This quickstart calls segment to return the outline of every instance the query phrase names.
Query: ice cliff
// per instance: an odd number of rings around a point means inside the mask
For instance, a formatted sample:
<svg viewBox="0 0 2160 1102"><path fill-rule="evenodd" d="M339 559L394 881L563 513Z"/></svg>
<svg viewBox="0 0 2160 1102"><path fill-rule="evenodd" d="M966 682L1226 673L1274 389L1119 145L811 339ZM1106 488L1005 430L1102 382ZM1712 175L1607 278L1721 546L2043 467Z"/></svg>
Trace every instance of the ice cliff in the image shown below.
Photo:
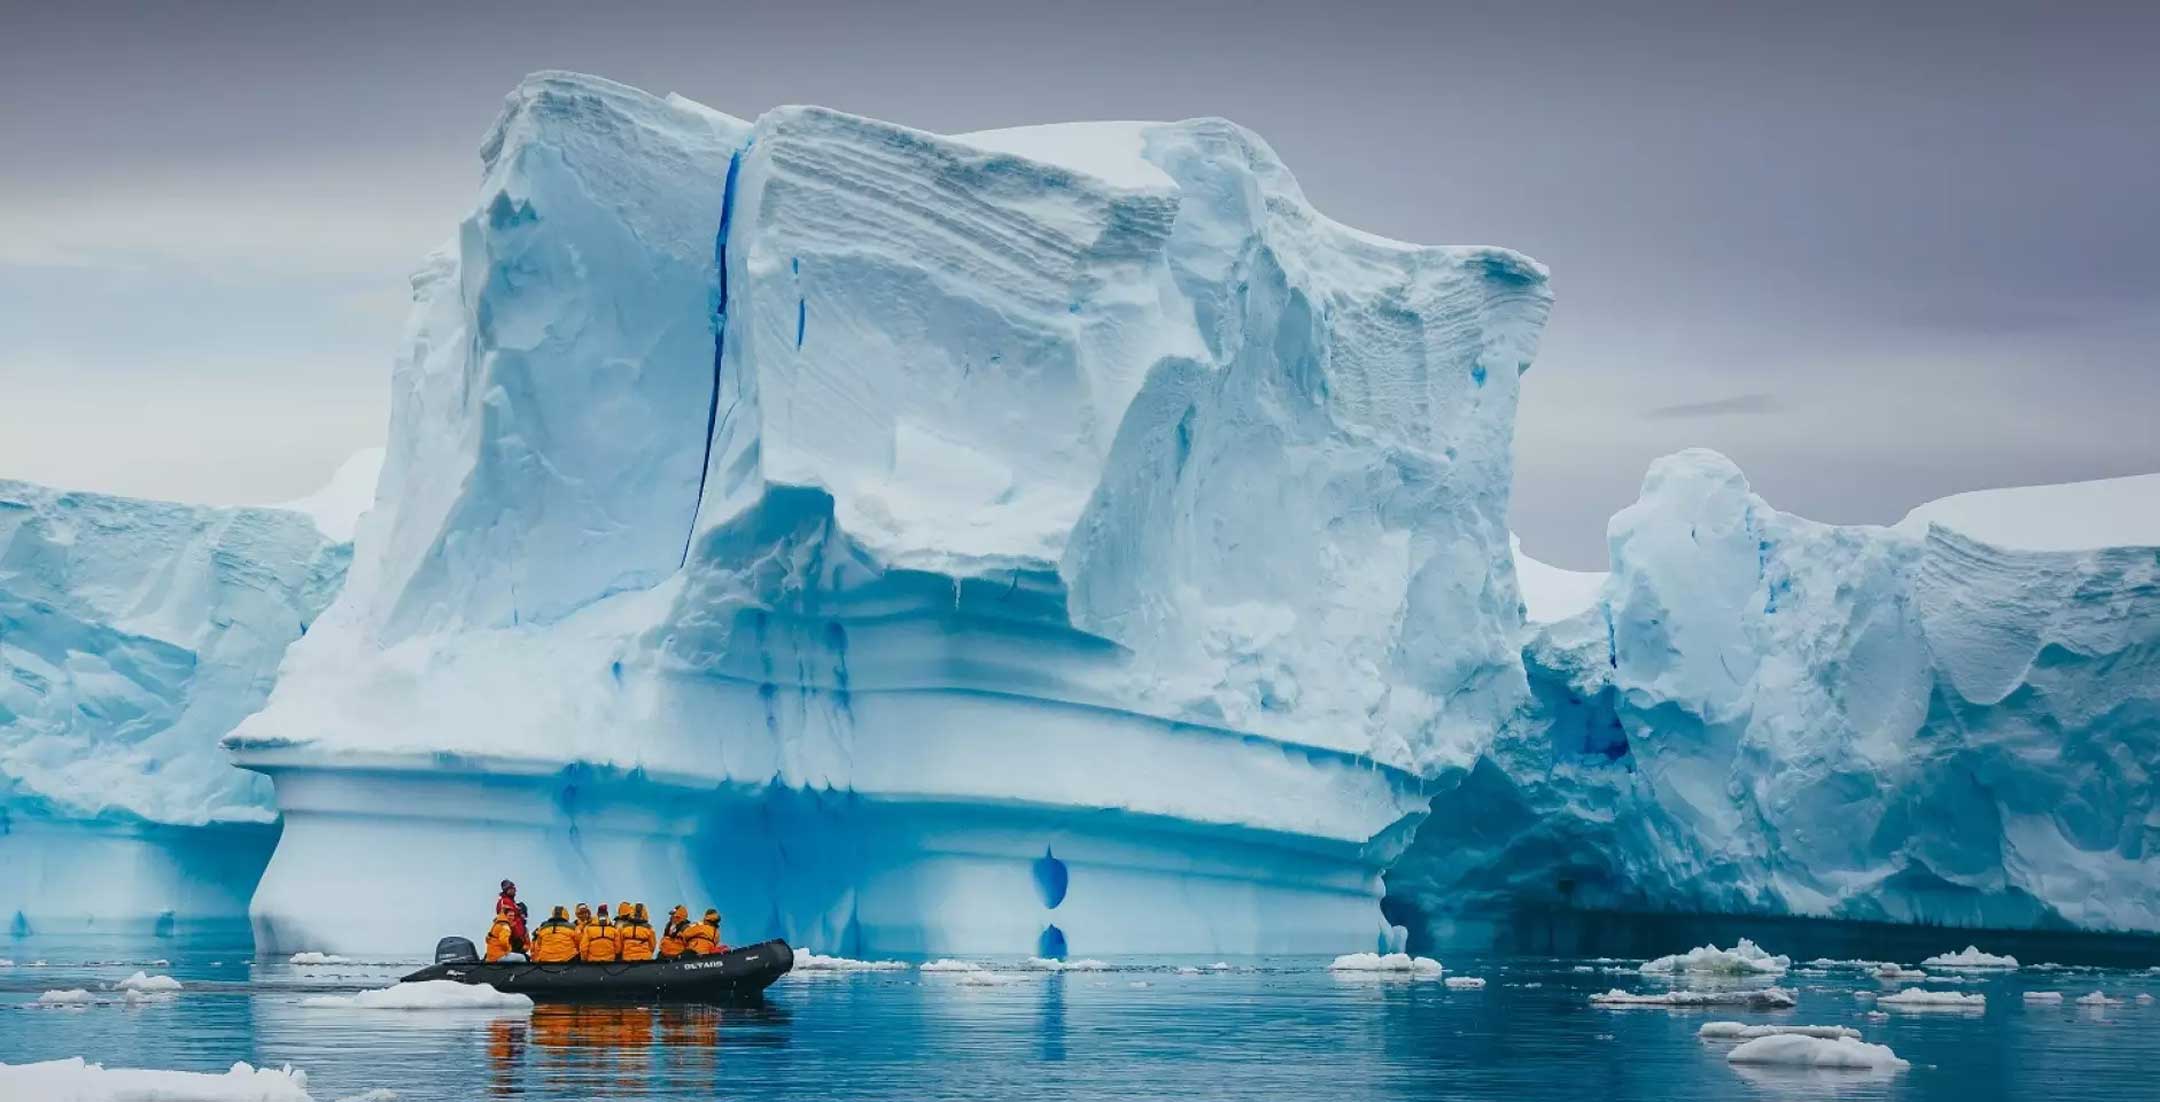
<svg viewBox="0 0 2160 1102"><path fill-rule="evenodd" d="M1637 502L1611 520L1609 576L1571 574L1520 563L1532 621L1524 651L1534 701L1435 810L1389 883L1397 905L1441 928L1487 921L1515 906L1810 915L1958 925L2160 931L2160 799L2160 475L1962 495L1923 506L1894 528L1823 525L1771 509L1722 455L1690 450L1654 463Z"/></svg>
<svg viewBox="0 0 2160 1102"><path fill-rule="evenodd" d="M289 507L213 508L57 490L0 480L0 868L0 916L17 932L103 925L125 928L241 915L276 834L270 785L229 763L216 741L266 699L282 653L328 604L343 577L350 549L344 535L372 487L374 456L362 455L349 462L326 493Z"/></svg>
<svg viewBox="0 0 2160 1102"><path fill-rule="evenodd" d="M529 898L717 902L736 940L767 934L842 952L1315 951L1386 942L1379 879L1426 811L1425 779L1468 766L1525 695L1505 519L1515 398L1550 303L1541 267L1507 250L1405 246L1327 221L1260 138L1224 121L1078 124L946 137L818 108L778 108L752 123L586 76L545 72L519 85L485 143L478 205L416 278L379 501L358 529L349 584L286 661L268 705L227 740L240 764L274 778L285 830L253 906L259 949L422 950L436 933L477 928L497 878L517 878Z"/></svg>

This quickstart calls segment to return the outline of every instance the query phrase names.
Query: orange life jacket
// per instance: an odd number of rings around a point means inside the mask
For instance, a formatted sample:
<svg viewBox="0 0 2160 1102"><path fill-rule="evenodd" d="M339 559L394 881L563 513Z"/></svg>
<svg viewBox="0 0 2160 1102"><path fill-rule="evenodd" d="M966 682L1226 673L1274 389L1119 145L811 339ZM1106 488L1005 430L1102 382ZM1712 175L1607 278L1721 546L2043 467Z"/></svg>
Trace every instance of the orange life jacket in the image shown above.
<svg viewBox="0 0 2160 1102"><path fill-rule="evenodd" d="M532 960L543 963L559 963L579 960L581 939L578 929L565 920L550 919L536 928L531 936Z"/></svg>
<svg viewBox="0 0 2160 1102"><path fill-rule="evenodd" d="M498 960L511 951L512 927L511 923L505 915L498 913L485 938L485 960L491 962Z"/></svg>
<svg viewBox="0 0 2160 1102"><path fill-rule="evenodd" d="M615 962L619 957L621 945L619 930L611 920L597 918L584 930L584 944L580 959L586 962L597 963Z"/></svg>
<svg viewBox="0 0 2160 1102"><path fill-rule="evenodd" d="M678 958L683 955L685 948L683 933L688 924L687 919L676 918L669 921L659 943L658 955L661 960L670 960Z"/></svg>
<svg viewBox="0 0 2160 1102"><path fill-rule="evenodd" d="M702 921L686 925L682 930L683 952L687 955L710 955L718 951L718 930L711 924Z"/></svg>
<svg viewBox="0 0 2160 1102"><path fill-rule="evenodd" d="M624 960L649 960L655 957L655 932L648 922L633 920L620 926L621 947L619 956Z"/></svg>

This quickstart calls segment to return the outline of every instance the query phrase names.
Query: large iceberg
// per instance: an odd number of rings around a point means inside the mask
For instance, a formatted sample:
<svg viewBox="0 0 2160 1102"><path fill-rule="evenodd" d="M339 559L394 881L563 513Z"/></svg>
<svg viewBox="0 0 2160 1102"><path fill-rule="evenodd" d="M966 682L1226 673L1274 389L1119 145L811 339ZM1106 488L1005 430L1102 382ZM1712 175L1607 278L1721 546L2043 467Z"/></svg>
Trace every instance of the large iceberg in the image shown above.
<svg viewBox="0 0 2160 1102"><path fill-rule="evenodd" d="M501 876L536 901L627 898L718 904L734 940L774 934L842 953L1385 950L1380 878L1427 810L1426 780L1468 767L1525 697L1506 515L1515 396L1550 305L1542 268L1505 249L1405 246L1327 221L1259 137L1224 121L1078 124L946 137L818 108L778 108L753 123L589 77L545 72L521 83L485 142L480 203L417 277L379 500L359 528L349 584L286 661L268 705L226 740L240 763L273 779L285 829L252 907L260 950L423 951L435 933L476 927Z"/></svg>
<svg viewBox="0 0 2160 1102"><path fill-rule="evenodd" d="M0 868L0 916L15 932L172 926L195 920L241 917L277 834L270 784L230 764L217 741L267 698L280 658L330 601L345 573L352 517L364 508L379 455L363 454L347 464L324 493L278 508L214 508L59 490L0 480Z"/></svg>
<svg viewBox="0 0 2160 1102"><path fill-rule="evenodd" d="M1638 501L1610 522L1610 576L1572 575L1531 564L1522 570L1532 616L1524 655L1534 700L1435 809L1389 882L1401 912L1448 920L1522 907L1791 914L1971 926L2160 932L2160 789L2160 475L1962 495L1921 507L1896 527L1822 525L1771 509L1724 456L1697 449L1653 464Z"/></svg>

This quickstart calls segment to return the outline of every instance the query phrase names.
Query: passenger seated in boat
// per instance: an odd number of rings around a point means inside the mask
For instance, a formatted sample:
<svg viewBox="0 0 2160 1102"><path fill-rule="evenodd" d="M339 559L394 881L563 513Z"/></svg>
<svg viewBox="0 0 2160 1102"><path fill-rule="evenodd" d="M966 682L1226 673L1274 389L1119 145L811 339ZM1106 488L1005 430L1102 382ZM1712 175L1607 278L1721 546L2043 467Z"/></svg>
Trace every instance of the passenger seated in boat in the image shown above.
<svg viewBox="0 0 2160 1102"><path fill-rule="evenodd" d="M551 916L532 933L532 960L541 963L561 963L579 960L582 940L577 927L573 925L564 907L554 906Z"/></svg>
<svg viewBox="0 0 2160 1102"><path fill-rule="evenodd" d="M609 919L607 904L600 904L591 924L585 928L583 945L579 960L589 963L612 963L620 958L620 933L618 927Z"/></svg>
<svg viewBox="0 0 2160 1102"><path fill-rule="evenodd" d="M673 960L683 956L685 949L684 932L690 923L687 908L679 903L669 913L659 944L658 959Z"/></svg>
<svg viewBox="0 0 2160 1102"><path fill-rule="evenodd" d="M727 951L727 946L719 941L720 925L720 916L716 909L708 909L704 914L702 921L686 926L683 932L684 956L712 955Z"/></svg>
<svg viewBox="0 0 2160 1102"><path fill-rule="evenodd" d="M641 961L655 959L655 935L647 917L645 904L634 904L628 917L620 922L620 958L626 961Z"/></svg>

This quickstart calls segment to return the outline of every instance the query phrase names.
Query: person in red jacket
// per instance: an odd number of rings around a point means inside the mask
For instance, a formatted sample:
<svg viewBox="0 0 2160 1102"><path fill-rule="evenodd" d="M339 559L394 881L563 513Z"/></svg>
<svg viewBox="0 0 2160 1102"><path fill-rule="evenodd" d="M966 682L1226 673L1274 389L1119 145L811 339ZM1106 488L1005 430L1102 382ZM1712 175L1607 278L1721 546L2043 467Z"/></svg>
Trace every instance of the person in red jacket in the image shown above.
<svg viewBox="0 0 2160 1102"><path fill-rule="evenodd" d="M508 916L510 923L510 943L512 951L522 953L526 951L527 930L525 909L517 902L515 883L506 879L500 883L500 893L496 905L497 912Z"/></svg>

